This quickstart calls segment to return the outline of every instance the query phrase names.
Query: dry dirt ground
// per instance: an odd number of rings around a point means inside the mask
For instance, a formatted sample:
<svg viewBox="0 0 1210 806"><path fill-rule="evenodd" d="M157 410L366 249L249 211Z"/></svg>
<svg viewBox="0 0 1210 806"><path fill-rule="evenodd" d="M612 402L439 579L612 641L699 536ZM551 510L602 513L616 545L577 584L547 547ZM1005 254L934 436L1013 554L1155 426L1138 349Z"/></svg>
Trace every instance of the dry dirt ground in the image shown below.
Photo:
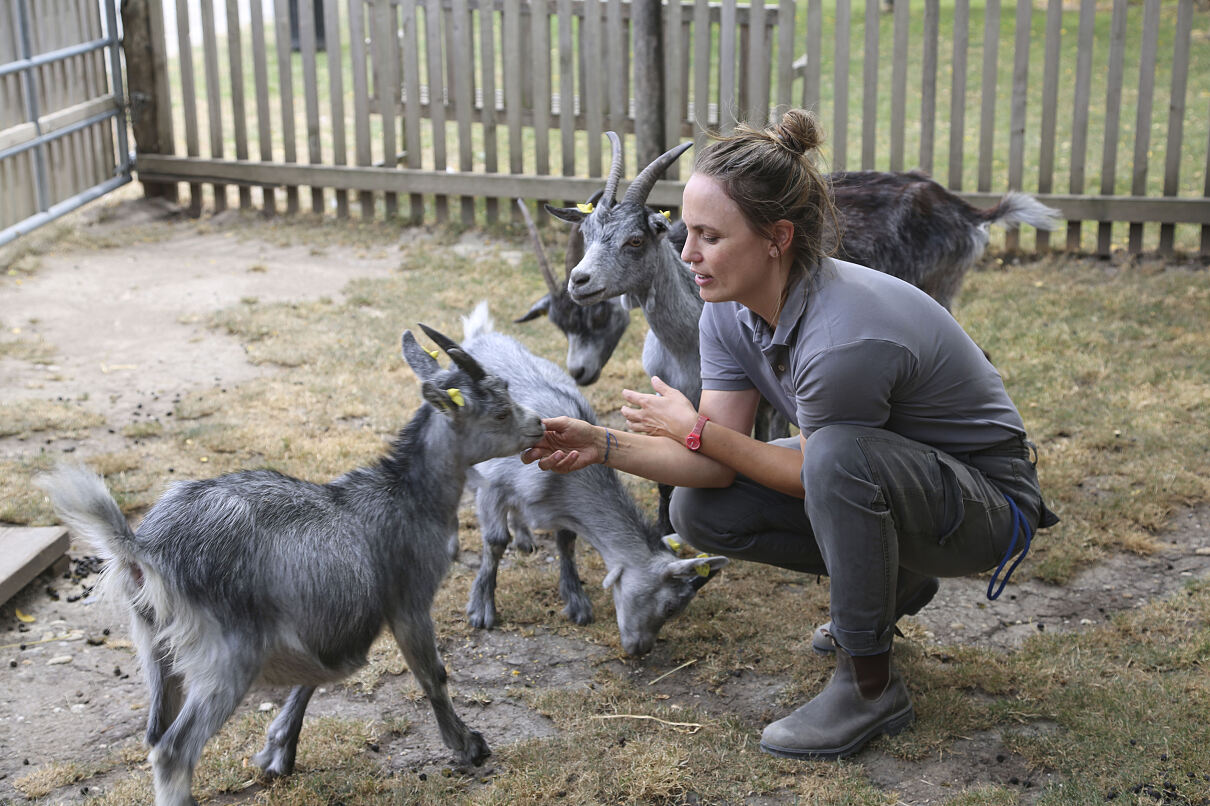
<svg viewBox="0 0 1210 806"><path fill-rule="evenodd" d="M107 419L108 428L96 429L96 440L116 440L138 411L169 410L173 399L194 388L236 382L273 370L249 365L238 341L203 326L206 314L252 295L264 301L333 297L354 277L385 275L393 268L386 256L361 256L335 262L300 246L279 246L231 237L218 225L201 235L196 225L183 222L170 238L158 243L47 257L36 274L0 294L0 322L22 325L57 347L60 359L54 367L0 359L0 403L81 398ZM0 608L0 804L28 802L12 784L33 769L54 762L87 763L134 744L142 733L146 700L122 616L105 603L79 598L82 583L59 575L45 574ZM1210 573L1210 507L1179 513L1161 539L1165 549L1150 557L1118 556L1087 570L1063 589L1016 577L1000 602L987 603L979 579L947 580L932 605L905 625L909 640L947 644L973 642L1009 648L1039 630L1075 630L1178 589L1190 577ZM666 646L639 662L618 660L607 648L537 630L533 636L500 631L477 634L463 643L441 640L462 716L497 746L553 733L553 725L506 693L506 685L571 687L582 685L601 663L653 678L657 670L673 668ZM944 757L921 763L904 762L871 748L855 758L872 779L910 804L939 803L969 785L996 782L1017 789L1028 804L1047 780L1005 749L998 734L988 733L959 740ZM402 716L417 726L374 747L396 769L431 775L448 765L448 753L437 739L431 714L407 675L401 673L368 694L355 687L334 687L317 694L307 714L371 720ZM778 680L743 673L715 693L694 694L677 685L675 673L659 685L674 699L692 697L710 713L740 714L759 732L759 716L780 686ZM165 215L161 208L138 201L90 226L111 232ZM114 783L113 772L51 794L49 803L79 803ZM41 450L61 453L78 447L70 442L20 441L0 438L0 452L9 456ZM240 713L280 703L283 691L257 688L247 698ZM247 792L218 802L241 802L260 789L250 774ZM15 607L37 619L23 626L14 617ZM477 557L464 551L461 563L477 564ZM469 238L457 248L476 249L476 239ZM260 263L268 270L249 273L248 266ZM77 556L69 570L81 570Z"/></svg>

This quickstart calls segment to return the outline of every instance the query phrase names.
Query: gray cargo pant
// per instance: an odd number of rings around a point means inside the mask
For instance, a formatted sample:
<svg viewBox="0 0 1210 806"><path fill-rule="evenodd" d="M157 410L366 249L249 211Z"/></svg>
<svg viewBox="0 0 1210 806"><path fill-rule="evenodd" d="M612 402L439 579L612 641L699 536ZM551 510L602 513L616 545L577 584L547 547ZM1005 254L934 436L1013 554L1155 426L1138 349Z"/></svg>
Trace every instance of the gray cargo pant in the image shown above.
<svg viewBox="0 0 1210 806"><path fill-rule="evenodd" d="M831 577L832 634L839 645L852 655L872 655L890 650L893 635L895 591L915 588L928 577L955 577L984 571L1000 565L1014 539L1014 518L1006 496L1011 496L1031 530L1058 522L1043 504L1029 445L1019 437L974 454L954 456L882 429L835 424L815 432L806 440L802 476L806 501L771 490L741 476L729 488L676 488L669 513L678 535L699 550ZM1024 549L1024 534L1017 536L1012 555ZM796 437L775 443L798 448Z"/></svg>

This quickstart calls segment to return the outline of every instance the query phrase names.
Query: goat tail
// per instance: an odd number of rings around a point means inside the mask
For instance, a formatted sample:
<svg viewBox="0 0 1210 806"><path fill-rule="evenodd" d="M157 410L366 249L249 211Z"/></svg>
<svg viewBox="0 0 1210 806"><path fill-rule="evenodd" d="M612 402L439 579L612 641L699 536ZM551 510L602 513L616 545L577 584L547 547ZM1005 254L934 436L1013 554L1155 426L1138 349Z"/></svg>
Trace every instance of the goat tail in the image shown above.
<svg viewBox="0 0 1210 806"><path fill-rule="evenodd" d="M132 572L141 575L136 557L134 532L101 478L94 472L83 466L61 465L52 472L40 475L34 479L34 484L48 495L57 514L65 526L95 554L106 562L100 584L102 588L116 584L115 576L129 577Z"/></svg>
<svg viewBox="0 0 1210 806"><path fill-rule="evenodd" d="M482 334L494 331L494 323L489 310L487 299L480 301L468 316L461 317L463 326L463 341L469 341L473 338Z"/></svg>
<svg viewBox="0 0 1210 806"><path fill-rule="evenodd" d="M1058 209L1046 206L1029 194L1017 191L1009 191L996 206L984 211L983 215L987 224L998 224L1009 228L1016 227L1023 223L1040 230L1053 231L1060 227L1063 213Z"/></svg>

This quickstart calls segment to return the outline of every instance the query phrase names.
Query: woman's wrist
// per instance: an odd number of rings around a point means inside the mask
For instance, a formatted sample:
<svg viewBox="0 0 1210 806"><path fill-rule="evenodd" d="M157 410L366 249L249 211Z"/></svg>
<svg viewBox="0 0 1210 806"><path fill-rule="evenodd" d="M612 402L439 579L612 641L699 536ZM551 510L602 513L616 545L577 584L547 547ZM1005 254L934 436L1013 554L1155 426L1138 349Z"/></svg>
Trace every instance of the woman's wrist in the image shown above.
<svg viewBox="0 0 1210 806"><path fill-rule="evenodd" d="M611 458L616 458L616 454L618 447L618 438L610 429L603 427L603 445L601 449L601 463L607 465Z"/></svg>

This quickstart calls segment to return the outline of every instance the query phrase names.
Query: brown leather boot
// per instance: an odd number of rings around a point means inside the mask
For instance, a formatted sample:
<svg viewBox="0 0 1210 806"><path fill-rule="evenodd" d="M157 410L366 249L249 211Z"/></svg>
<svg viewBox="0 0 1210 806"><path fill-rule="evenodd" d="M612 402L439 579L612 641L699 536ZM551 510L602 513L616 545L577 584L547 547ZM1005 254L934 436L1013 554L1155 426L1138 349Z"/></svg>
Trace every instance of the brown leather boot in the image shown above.
<svg viewBox="0 0 1210 806"><path fill-rule="evenodd" d="M894 735L906 729L914 719L914 712L905 684L890 664L890 653L855 659L842 649L836 648L837 666L831 681L816 697L786 717L770 724L763 731L760 748L770 754L791 758L835 760L855 753L880 734Z"/></svg>

